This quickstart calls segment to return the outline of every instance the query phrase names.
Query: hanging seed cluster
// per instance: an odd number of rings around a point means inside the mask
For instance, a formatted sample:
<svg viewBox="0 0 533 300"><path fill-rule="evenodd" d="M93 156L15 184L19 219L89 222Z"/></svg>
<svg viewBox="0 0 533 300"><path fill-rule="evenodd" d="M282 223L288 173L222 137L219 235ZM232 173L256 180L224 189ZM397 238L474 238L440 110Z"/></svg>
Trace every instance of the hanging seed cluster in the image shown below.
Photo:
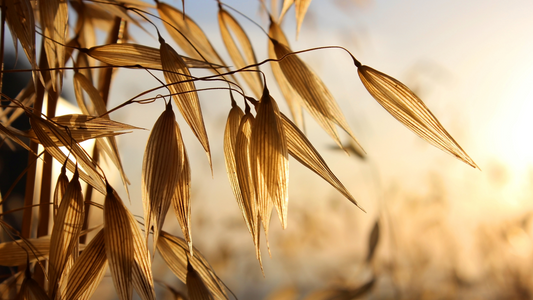
<svg viewBox="0 0 533 300"><path fill-rule="evenodd" d="M156 0L154 4L137 0L90 1L86 0L13 0L0 2L4 22L30 62L32 79L17 97L10 98L3 94L0 112L0 134L8 147L21 146L30 154L27 176L48 185L53 192L52 198L37 194L32 183L27 185L22 230L18 231L4 222L3 216L12 212L1 212L0 224L11 240L0 242L0 265L11 267L14 275L0 284L3 299L90 299L108 268L119 299L132 299L134 290L141 299L156 299L152 262L154 258L161 257L171 270L186 286L189 299L228 299L230 293L193 243L191 200L191 169L181 130L190 130L205 151L212 173L211 150L199 96L204 89L197 88L197 82L212 83L214 88L227 90L228 116L224 132L223 149L228 178L237 203L254 244L257 258L263 270L260 244L262 227L267 245L271 215L275 211L283 228L289 227L289 159L294 159L321 177L358 208L356 200L331 170L303 132L303 115L306 110L340 148L344 148L338 133L339 128L352 139L354 147L362 149L331 92L317 74L292 50L280 24L289 8L294 6L298 34L311 0L284 0L278 17L275 0L269 15L269 29L264 33L268 46L268 57L258 58L246 30L237 20L242 18L219 1L218 22L222 40L232 62L224 62L199 25L180 9ZM392 77L362 64L347 51L347 58L352 58L363 86L390 114L423 139L475 168L475 163L444 128L423 102L406 86ZM134 217L107 179L98 159L104 156L117 169L127 192L129 181L116 137L140 128L113 120L110 113L117 110L127 110L132 104L159 106L162 112L150 131L142 162L127 162L142 164L142 201L144 212L143 217ZM150 72L155 78L154 88L130 99L123 99L121 105L113 108L108 106L108 95L117 69L129 72ZM54 115L64 80L71 80L80 114ZM51 170L36 177L35 161L42 158L46 165L56 161L64 165L58 178L51 178ZM147 45L138 44L130 34L130 27L138 27L153 34L158 42ZM170 206L174 210L183 238L172 235L163 229ZM372 258L380 235L377 220L369 244L368 263ZM31 129L23 130L13 127L13 121L22 115L28 116ZM32 206L39 208L39 234L32 234ZM284 99L273 99L267 87L274 80L280 89ZM108 35L105 43L96 45L96 29L103 29ZM85 140L95 140L95 149L90 153L79 145ZM101 215L101 223L88 224L88 212ZM92 191L105 195L103 205L92 202ZM278 101L286 101L290 110L290 118L279 109ZM194 68L209 70L209 75L196 78ZM268 64L272 70L273 78L267 78L261 71ZM187 126L180 129L176 114L180 114ZM36 44L38 34L43 36L41 45ZM341 78L350 84L356 78ZM184 294L168 287L178 297ZM37 48L42 49L40 57L36 56ZM33 204L34 195L41 200ZM83 191L81 181L88 185Z"/></svg>

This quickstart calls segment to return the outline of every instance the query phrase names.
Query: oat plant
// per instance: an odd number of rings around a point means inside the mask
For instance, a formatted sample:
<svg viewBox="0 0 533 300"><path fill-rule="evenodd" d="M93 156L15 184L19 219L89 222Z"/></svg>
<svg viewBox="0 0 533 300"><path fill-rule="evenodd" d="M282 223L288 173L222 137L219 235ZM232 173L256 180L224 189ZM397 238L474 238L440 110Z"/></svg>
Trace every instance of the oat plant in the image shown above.
<svg viewBox="0 0 533 300"><path fill-rule="evenodd" d="M347 63L357 69L360 78L339 78L349 84L360 79L365 89L394 117L422 138L473 167L477 166L418 97L398 80L359 62L350 51L338 45L293 51L280 25L289 8L294 5L298 33L311 0L286 0L281 3L258 2L269 23L262 32L268 45L268 57L258 57L247 33L251 27L260 26L222 1L204 3L218 6L218 23L225 48L215 48L201 27L185 13L187 3L164 3L157 0L2 0L1 5L0 60L3 56L7 29L32 68L18 71L31 73L31 80L15 98L1 92L0 129L4 147L22 147L29 154L23 174L12 174L12 186L25 177L24 203L17 209L1 212L0 224L6 238L0 242L0 265L9 267L10 273L0 284L1 299L90 299L109 267L117 298L131 299L134 291L143 299L156 299L152 259L161 257L172 272L187 286L187 291L173 291L177 297L193 299L228 299L234 297L193 243L191 195L191 168L181 132L191 130L203 149L213 172L211 147L199 99L204 90L218 89L226 93L227 122L224 131L224 155L229 182L255 247L259 267L262 271L261 239L268 245L269 226L274 209L283 228L288 225L288 196L289 158L295 159L329 183L350 202L359 207L356 200L335 175L304 133L303 115L306 111L343 150L339 129L347 134L358 148L362 149L334 97L321 79L298 54L309 51L332 52L344 55ZM145 105L161 108L161 115L150 130L142 162L128 160L127 164L142 164L142 198L143 216L135 217L127 207L128 199L121 199L115 190L124 188L129 198L129 180L116 136L140 129L136 124L125 124L110 117L111 112ZM122 104L110 108L108 100L115 72L120 68L122 73L146 71L154 77L153 88L131 98L118 99ZM55 115L65 81L72 85L80 114ZM112 187L100 164L103 156L112 164L122 179L123 187ZM164 231L165 218L172 206L182 231L181 237ZM153 34L155 43L141 44L130 35L132 27ZM5 217L17 211L23 211L20 231L5 221ZM19 118L27 118L31 129L17 128L13 122ZM279 86L283 99L273 99L267 87ZM375 232L369 242L369 261L375 251L377 240ZM60 176L52 177L53 161L62 165ZM86 149L79 144L87 140L95 140L94 149ZM286 101L290 112L281 112L277 101ZM100 223L89 223L89 212L100 217ZM104 42L98 42L96 31L108 34ZM222 60L220 51L227 51L232 62ZM188 126L179 126L176 114L181 115ZM273 78L266 77L262 69L272 68ZM103 204L95 201L96 193L104 196ZM2 204L11 197L8 190L2 196ZM37 172L37 161L42 161L42 172ZM209 70L199 77L195 69ZM362 287L365 292L372 286L373 281ZM201 90L195 86L203 81Z"/></svg>

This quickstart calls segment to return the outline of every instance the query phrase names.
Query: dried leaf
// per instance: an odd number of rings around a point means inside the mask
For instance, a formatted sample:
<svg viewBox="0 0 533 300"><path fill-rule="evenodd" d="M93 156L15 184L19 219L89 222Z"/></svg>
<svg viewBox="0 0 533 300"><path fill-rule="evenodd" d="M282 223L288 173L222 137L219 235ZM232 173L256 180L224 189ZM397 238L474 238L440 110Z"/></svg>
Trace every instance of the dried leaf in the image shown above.
<svg viewBox="0 0 533 300"><path fill-rule="evenodd" d="M224 43L233 62L236 69L240 69L248 65L258 64L250 41L244 30L234 18L219 5L218 19L222 37ZM256 97L261 97L263 86L259 72L259 67L248 68L249 71L239 73L251 89ZM231 31L235 35L241 47L242 53L238 48L232 36Z"/></svg>
<svg viewBox="0 0 533 300"><path fill-rule="evenodd" d="M68 277L68 282L62 292L62 299L89 299L102 279L108 263L105 246L104 237L104 229L101 229L87 246L73 265Z"/></svg>
<svg viewBox="0 0 533 300"><path fill-rule="evenodd" d="M20 91L16 98L22 105L26 107L30 106L34 103L36 94L35 91L35 86L34 82L28 81L28 83L24 89ZM25 113L25 111L22 107L18 106L8 107L4 109L0 110L0 118L4 121L4 125L8 126L14 122L21 115Z"/></svg>
<svg viewBox="0 0 533 300"><path fill-rule="evenodd" d="M94 86L90 80L86 78L83 74L76 72L74 76L76 98L79 106L85 114L96 116L104 116L101 118L109 120L110 118L107 111L106 105L99 91ZM118 149L118 146L116 140L113 136L107 136L105 139L109 145L110 151L105 152L119 170L124 187L129 196L128 186L130 183L125 173ZM91 111L85 104L81 90L82 89L88 94L92 104L93 109ZM103 141L99 142L103 144Z"/></svg>
<svg viewBox="0 0 533 300"><path fill-rule="evenodd" d="M130 214L112 187L107 184L107 194L104 203L104 235L106 254L109 261L110 268L115 288L120 299L131 299L132 295L132 271L134 263L134 254L135 248L132 228L129 222Z"/></svg>
<svg viewBox="0 0 533 300"><path fill-rule="evenodd" d="M68 114L66 115L59 116L49 119L52 121L61 126L68 127L70 132L76 131L99 132L112 132L129 130L138 129L142 129L131 125L111 120L109 118L103 117L93 116L81 114Z"/></svg>
<svg viewBox="0 0 533 300"><path fill-rule="evenodd" d="M158 49L136 44L124 44L112 44L94 47L87 50L87 54L92 57L110 65L118 66L139 65L144 68L162 70L160 54Z"/></svg>
<svg viewBox="0 0 533 300"><path fill-rule="evenodd" d="M287 80L277 61L270 61L270 65L275 79L282 94L289 107L293 119L299 128L304 128L303 112L302 105L304 105L304 101L297 92L293 89L291 85ZM281 43L289 47L289 43L279 25L279 24L271 20L269 31L269 36ZM274 48L273 43L268 43L268 54L270 59L277 59Z"/></svg>
<svg viewBox="0 0 533 300"><path fill-rule="evenodd" d="M334 187L349 200L362 209L354 198L339 180L333 173L318 152L311 143L295 124L290 121L285 115L281 114L285 132L287 137L288 150L291 156L321 177Z"/></svg>
<svg viewBox="0 0 533 300"><path fill-rule="evenodd" d="M189 298L192 300L213 300L212 296L199 275L194 269L188 261L187 266L187 271L186 282Z"/></svg>
<svg viewBox="0 0 533 300"><path fill-rule="evenodd" d="M84 220L84 199L82 193L81 186L79 182L79 174L77 169L68 185L63 198L59 207L58 213L54 219L54 225L52 230L50 252L48 275L50 284L49 291L50 298L55 298L58 289L61 283L62 277L69 257L73 252L78 243Z"/></svg>
<svg viewBox="0 0 533 300"><path fill-rule="evenodd" d="M63 68L65 64L65 49L66 39L68 24L68 5L66 0L39 0L39 5L40 15L43 33L46 38L44 41L47 60L49 68ZM56 92L60 92L62 85L62 69L57 69L53 71L50 71L52 86Z"/></svg>
<svg viewBox="0 0 533 300"><path fill-rule="evenodd" d="M6 20L12 34L13 38L18 40L22 46L30 64L33 70L37 70L36 52L35 45L35 21L33 11L30 0L21 0L13 1L4 1L8 12L6 15ZM38 75L37 71L32 71L33 79L33 84L37 83ZM19 43L14 42L15 47Z"/></svg>
<svg viewBox="0 0 533 300"><path fill-rule="evenodd" d="M41 260L49 255L50 247L50 236L45 236L34 239L29 239L24 241L20 240L8 242L0 243L0 265L5 266L10 266L12 267L27 264L28 258L31 263L38 259Z"/></svg>
<svg viewBox="0 0 533 300"><path fill-rule="evenodd" d="M78 142L80 142L91 139L113 136L128 133L126 130L137 129L142 129L137 127L104 118L77 114L73 114L50 118L50 120L59 126L59 130L63 131L65 135L69 135ZM29 129L26 133L22 132L15 132L12 127L8 127L9 131L29 138L36 142L39 142L33 130ZM64 146L61 141L49 132L47 131L51 140L58 146Z"/></svg>
<svg viewBox="0 0 533 300"><path fill-rule="evenodd" d="M146 233L153 229L153 238L155 242L163 225L168 210L176 193L180 175L182 174L185 158L185 150L177 122L172 107L171 102L169 102L165 110L158 119L154 125L149 137L143 159L142 176L142 184L145 226Z"/></svg>
<svg viewBox="0 0 533 300"><path fill-rule="evenodd" d="M197 249L194 249L194 256L189 256L189 251L187 242L164 231L162 231L157 242L157 248L159 252L172 272L184 283L186 283L188 261L198 274L215 299L228 299L223 283L217 276L207 261Z"/></svg>
<svg viewBox="0 0 533 300"><path fill-rule="evenodd" d="M272 203L276 208L283 228L285 229L287 225L288 195L288 153L287 142L278 106L265 87L262 97L257 109L257 115L252 127L251 144L250 146L252 167L252 174L258 199L260 215L266 232L269 224L270 208Z"/></svg>
<svg viewBox="0 0 533 300"><path fill-rule="evenodd" d="M25 149L35 154L24 142L17 137L17 133L19 133L19 132L12 129L15 129L9 126L4 126L0 121L0 132L4 134L12 140L21 146Z"/></svg>
<svg viewBox="0 0 533 300"><path fill-rule="evenodd" d="M212 169L211 157L209 144L202 113L195 85L193 81L182 82L191 79L190 73L180 56L176 53L177 52L160 37L160 50L165 78L173 95L173 98L184 118L191 128L193 132L200 142L206 152L211 169Z"/></svg>
<svg viewBox="0 0 533 300"><path fill-rule="evenodd" d="M291 54L292 52L287 46L280 43L275 40L271 39L277 58L280 59L279 65L287 80L295 90L299 93L311 114L342 149L342 144L339 138L334 123L342 128L353 140L357 141L332 95L319 77L296 55Z"/></svg>
<svg viewBox="0 0 533 300"><path fill-rule="evenodd" d="M397 80L372 68L363 65L358 67L358 73L361 80L365 87L378 103L384 107L390 114L419 136L442 150L451 154L466 163L475 168L479 168L475 163L445 129L422 101L406 86Z"/></svg>

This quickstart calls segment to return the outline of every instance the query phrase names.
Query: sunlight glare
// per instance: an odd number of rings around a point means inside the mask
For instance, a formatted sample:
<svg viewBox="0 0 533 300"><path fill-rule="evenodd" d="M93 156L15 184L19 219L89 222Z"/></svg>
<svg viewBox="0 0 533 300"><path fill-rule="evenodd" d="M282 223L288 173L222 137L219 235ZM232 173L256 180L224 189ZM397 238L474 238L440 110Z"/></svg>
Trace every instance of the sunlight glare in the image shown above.
<svg viewBox="0 0 533 300"><path fill-rule="evenodd" d="M502 138L503 143L500 145L500 149L502 157L514 171L521 172L526 171L533 163L533 138L532 134L533 122L533 62L525 64L520 72L516 72L517 76L511 82L517 83L510 85L504 94L509 96L501 102L506 103L503 108L497 121L499 124L498 136Z"/></svg>

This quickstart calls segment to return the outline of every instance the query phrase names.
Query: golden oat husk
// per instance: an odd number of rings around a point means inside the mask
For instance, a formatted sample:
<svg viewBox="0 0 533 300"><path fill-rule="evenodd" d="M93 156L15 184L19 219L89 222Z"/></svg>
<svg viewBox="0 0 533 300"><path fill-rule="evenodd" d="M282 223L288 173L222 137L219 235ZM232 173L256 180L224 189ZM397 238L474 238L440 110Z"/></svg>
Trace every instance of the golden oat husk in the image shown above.
<svg viewBox="0 0 533 300"><path fill-rule="evenodd" d="M102 279L108 264L108 260L106 254L104 232L105 229L101 229L89 243L73 265L69 274L67 283L62 291L62 299L89 299L96 289Z"/></svg>
<svg viewBox="0 0 533 300"><path fill-rule="evenodd" d="M298 94L300 95L309 111L315 119L342 149L343 146L337 132L335 125L340 127L355 141L357 141L342 113L331 93L319 77L296 55L292 54L292 52L286 45L282 44L275 40L271 39L277 59L281 59L279 65L287 80Z"/></svg>
<svg viewBox="0 0 533 300"><path fill-rule="evenodd" d="M214 300L213 296L212 296L202 280L200 276L194 269L188 261L187 265L187 269L186 282L188 294L191 300Z"/></svg>
<svg viewBox="0 0 533 300"><path fill-rule="evenodd" d="M349 200L362 209L358 204L356 200L340 181L333 173L321 156L311 143L295 124L290 121L285 115L281 114L285 132L287 137L287 142L289 154L305 166L327 181Z"/></svg>
<svg viewBox="0 0 533 300"><path fill-rule="evenodd" d="M215 299L228 299L224 284L217 276L214 271L198 249L194 249L194 256L190 255L188 243L183 239L172 235L162 230L157 242L157 248L167 265L180 281L186 284L187 270L188 262L192 266Z"/></svg>
<svg viewBox="0 0 533 300"><path fill-rule="evenodd" d="M260 229L262 217L260 213L258 200L254 182L251 151L251 141L254 118L247 107L247 113L241 118L235 139L235 145L234 150L236 173L240 190L242 197L242 205L241 210L253 239L256 250L256 256L263 270L260 248ZM269 212L273 209L270 206ZM266 229L265 232L268 236Z"/></svg>
<svg viewBox="0 0 533 300"><path fill-rule="evenodd" d="M192 78L188 69L185 65L182 58L177 54L175 50L160 37L160 51L164 75L169 88L173 95L172 97L177 105L182 115L191 128L193 132L200 142L206 153L212 171L211 156L208 137L206 131L198 95L193 81L186 81Z"/></svg>
<svg viewBox="0 0 533 300"><path fill-rule="evenodd" d="M304 128L303 109L304 101L287 80L277 61L270 61L272 72L280 90L290 110L293 119L299 128ZM269 36L290 48L289 43L285 35L277 22L270 20ZM274 43L268 42L268 54L270 59L277 59L276 55L273 44Z"/></svg>
<svg viewBox="0 0 533 300"><path fill-rule="evenodd" d="M184 147L182 143L181 135L176 134L179 130L172 107L171 102L166 105L165 110L158 119L153 127L149 137L143 159L142 176L141 180L142 184L144 213L145 217L145 227L147 234L153 229L153 241L157 241L159 232L163 225L168 210L177 191L177 187L184 163Z"/></svg>
<svg viewBox="0 0 533 300"><path fill-rule="evenodd" d="M248 65L252 65L257 64L257 60L253 48L249 39L244 30L236 20L225 10L219 4L218 20L222 38L236 69L240 69ZM251 68L248 68L249 71L239 73L253 92L255 96L259 98L261 96L263 87L258 67ZM240 45L240 50L237 45L231 33L233 33Z"/></svg>
<svg viewBox="0 0 533 300"><path fill-rule="evenodd" d="M288 153L287 142L278 106L265 87L262 98L257 107L257 115L252 127L251 142L250 146L252 175L258 200L260 215L266 232L268 231L270 212L272 205L276 208L283 229L287 226L288 194Z"/></svg>
<svg viewBox="0 0 533 300"><path fill-rule="evenodd" d="M109 264L114 285L118 295L121 300L131 299L133 290L132 281L132 271L134 263L134 253L135 247L132 229L129 223L129 212L111 186L107 183L107 194L104 201L104 238L106 254Z"/></svg>
<svg viewBox="0 0 533 300"><path fill-rule="evenodd" d="M67 188L59 206L58 212L54 219L54 223L51 235L51 240L48 276L50 284L49 289L49 294L51 298L55 298L58 289L64 279L63 275L66 270L67 261L78 243L84 219L84 200L80 183L77 168Z"/></svg>
<svg viewBox="0 0 533 300"><path fill-rule="evenodd" d="M390 114L420 137L437 147L461 160L474 168L479 168L475 163L439 122L426 105L407 86L395 79L366 65L362 65L358 67L358 73L361 80L365 87L375 100L390 113Z"/></svg>

